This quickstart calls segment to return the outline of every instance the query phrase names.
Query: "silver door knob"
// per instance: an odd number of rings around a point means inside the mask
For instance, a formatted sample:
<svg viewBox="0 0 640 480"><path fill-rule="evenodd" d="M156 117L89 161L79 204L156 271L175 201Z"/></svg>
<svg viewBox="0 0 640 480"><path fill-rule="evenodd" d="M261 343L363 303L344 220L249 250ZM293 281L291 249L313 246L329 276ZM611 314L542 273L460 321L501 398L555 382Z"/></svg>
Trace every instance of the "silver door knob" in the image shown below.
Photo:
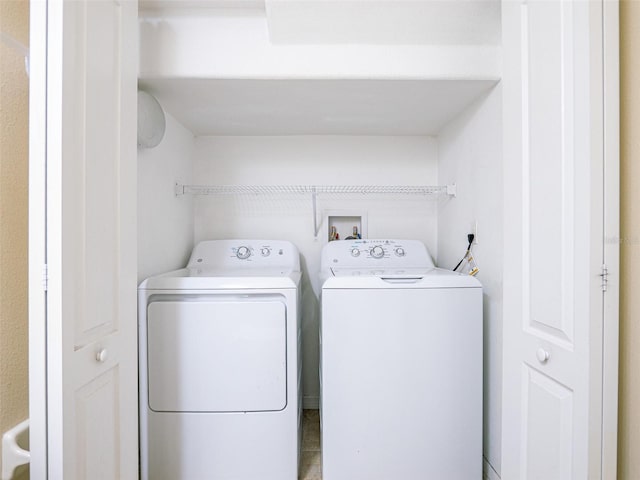
<svg viewBox="0 0 640 480"><path fill-rule="evenodd" d="M536 352L536 356L539 362L544 364L548 361L550 354L548 351L540 347L541 348L538 348Z"/></svg>
<svg viewBox="0 0 640 480"><path fill-rule="evenodd" d="M96 360L101 363L105 361L107 358L107 350L105 349L100 349L96 354Z"/></svg>

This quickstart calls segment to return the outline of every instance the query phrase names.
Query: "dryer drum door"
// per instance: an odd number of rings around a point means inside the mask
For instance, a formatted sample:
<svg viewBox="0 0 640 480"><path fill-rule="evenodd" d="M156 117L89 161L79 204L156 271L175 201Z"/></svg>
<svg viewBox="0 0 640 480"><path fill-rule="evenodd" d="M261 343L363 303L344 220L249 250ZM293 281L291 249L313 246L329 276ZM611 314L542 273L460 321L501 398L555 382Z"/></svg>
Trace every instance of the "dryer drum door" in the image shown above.
<svg viewBox="0 0 640 480"><path fill-rule="evenodd" d="M286 306L279 298L255 300L244 296L235 300L217 300L211 297L200 301L154 301L147 306L148 389L149 409L159 412L226 412L277 411L286 408Z"/></svg>

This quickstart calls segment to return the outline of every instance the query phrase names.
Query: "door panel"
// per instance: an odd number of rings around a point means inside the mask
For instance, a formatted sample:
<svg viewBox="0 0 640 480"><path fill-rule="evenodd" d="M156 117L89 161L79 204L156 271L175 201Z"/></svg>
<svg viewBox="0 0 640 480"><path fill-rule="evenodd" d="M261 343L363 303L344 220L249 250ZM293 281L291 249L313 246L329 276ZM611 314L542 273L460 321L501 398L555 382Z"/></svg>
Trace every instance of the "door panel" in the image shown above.
<svg viewBox="0 0 640 480"><path fill-rule="evenodd" d="M502 477L510 479L573 479L598 478L600 462L590 457L601 434L602 411L598 407L602 393L601 356L602 293L598 276L603 262L603 155L597 139L602 139L602 52L601 5L597 2L532 0L503 3L505 204L505 244L504 303L503 454Z"/></svg>
<svg viewBox="0 0 640 480"><path fill-rule="evenodd" d="M50 478L79 479L135 479L138 475L137 447L136 226L136 113L137 69L136 2L127 0L66 0L47 3L47 259L50 274L47 302L47 354L48 470Z"/></svg>
<svg viewBox="0 0 640 480"><path fill-rule="evenodd" d="M66 271L65 283L75 298L69 302L75 310L75 349L80 348L117 329L119 297L119 252L118 248L104 249L105 245L117 246L120 233L118 203L118 181L120 157L120 106L123 102L120 86L121 49L119 44L122 31L122 7L114 1L72 2L65 7L65 35L70 68L65 70L64 86L66 97L75 99L63 113L65 125L76 127L63 132L63 148L69 151L63 167L63 201L70 233L64 246L65 257L75 258L73 266Z"/></svg>
<svg viewBox="0 0 640 480"><path fill-rule="evenodd" d="M119 466L119 446L120 430L118 404L119 371L117 366L87 383L75 392L78 454L78 461L76 467L76 478L95 479L111 479L118 478Z"/></svg>
<svg viewBox="0 0 640 480"><path fill-rule="evenodd" d="M570 389L534 368L525 364L523 371L523 390L522 395L523 401L526 405L523 426L523 448L526 453L526 463L522 464L522 478L540 479L563 478L571 478L572 468L571 454L573 442L573 393ZM534 440L545 438L544 442Z"/></svg>
<svg viewBox="0 0 640 480"><path fill-rule="evenodd" d="M574 330L573 303L574 212L573 205L574 160L572 147L573 137L573 71L572 2L539 1L522 8L522 43L521 48L523 89L522 114L523 222L523 254L526 262L524 272L531 272L525 279L529 285L524 291L526 328L531 333L546 337L550 341L571 350Z"/></svg>

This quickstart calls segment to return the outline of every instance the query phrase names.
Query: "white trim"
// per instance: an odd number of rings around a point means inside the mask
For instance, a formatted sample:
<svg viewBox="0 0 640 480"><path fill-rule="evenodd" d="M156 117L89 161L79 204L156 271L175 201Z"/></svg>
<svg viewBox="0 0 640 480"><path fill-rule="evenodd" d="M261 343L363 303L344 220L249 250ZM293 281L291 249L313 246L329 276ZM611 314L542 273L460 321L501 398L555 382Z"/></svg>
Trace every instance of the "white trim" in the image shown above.
<svg viewBox="0 0 640 480"><path fill-rule="evenodd" d="M55 479L64 477L63 447L64 441L63 383L62 356L64 350L62 324L63 324L62 305L62 148L63 99L63 45L64 29L63 20L66 1L47 1L47 9L46 32L47 36L46 73L46 126L46 209L46 245L48 272L46 323L46 340L47 416L47 478Z"/></svg>
<svg viewBox="0 0 640 480"><path fill-rule="evenodd" d="M604 261L609 271L607 292L604 296L603 349L602 448L602 479L617 478L618 391L619 345L619 283L620 223L619 219L620 205L619 197L620 191L619 114L620 110L619 85L619 1L603 0L603 13L604 127L604 213Z"/></svg>
<svg viewBox="0 0 640 480"><path fill-rule="evenodd" d="M46 250L48 270L48 284L46 308L46 341L47 415L46 419L47 431L47 474L51 479L64 478L63 451L64 440L63 383L62 360L63 351L62 258L62 142L63 106L63 16L66 2L47 0L46 34L47 38L46 67L46 179Z"/></svg>
<svg viewBox="0 0 640 480"><path fill-rule="evenodd" d="M303 398L303 409L316 409L316 410L320 408L320 397L318 396L312 396L304 395Z"/></svg>
<svg viewBox="0 0 640 480"><path fill-rule="evenodd" d="M30 427L30 449L31 453L30 470L31 478L47 479L47 441L46 322L46 296L42 283L42 274L45 263L46 229L46 124L47 12L47 1L33 1L30 6L30 48L31 62L29 86L29 226L29 401Z"/></svg>
<svg viewBox="0 0 640 480"><path fill-rule="evenodd" d="M483 480L501 480L501 478L496 471L484 456L483 459Z"/></svg>

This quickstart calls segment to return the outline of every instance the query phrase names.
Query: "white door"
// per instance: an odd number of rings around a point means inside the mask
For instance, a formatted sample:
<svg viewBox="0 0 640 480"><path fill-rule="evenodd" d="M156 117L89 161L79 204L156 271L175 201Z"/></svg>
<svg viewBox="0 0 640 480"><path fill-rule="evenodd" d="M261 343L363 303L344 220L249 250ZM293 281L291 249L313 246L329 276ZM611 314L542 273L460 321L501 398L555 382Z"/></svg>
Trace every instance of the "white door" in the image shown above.
<svg viewBox="0 0 640 480"><path fill-rule="evenodd" d="M183 412L197 413L210 412L259 412L283 410L287 404L287 326L286 305L278 298L251 298L247 295L235 301L212 298L195 300L186 298L181 301L157 300L150 303L147 308L146 336L147 359L141 361L141 367L146 369L148 398L148 407L151 411L168 413ZM146 329L142 325L141 336Z"/></svg>
<svg viewBox="0 0 640 480"><path fill-rule="evenodd" d="M32 3L34 60L39 63L32 71L32 87L36 96L30 110L37 128L32 129L32 145L44 145L32 151L31 174L46 183L46 208L39 204L37 192L32 195L32 223L38 221L46 209L45 248L48 270L48 287L44 303L47 320L36 310L30 320L32 331L32 393L31 404L36 418L33 473L34 478L75 479L133 479L138 477L136 313L136 180L137 2L126 0L52 0ZM36 250L43 239L32 237L32 250ZM46 427L41 424L46 412Z"/></svg>
<svg viewBox="0 0 640 480"><path fill-rule="evenodd" d="M544 480L603 478L603 311L606 294L603 287L605 191L603 45L603 3L599 1L528 0L503 2L504 90L504 146L505 222L504 323L503 434L502 479Z"/></svg>

